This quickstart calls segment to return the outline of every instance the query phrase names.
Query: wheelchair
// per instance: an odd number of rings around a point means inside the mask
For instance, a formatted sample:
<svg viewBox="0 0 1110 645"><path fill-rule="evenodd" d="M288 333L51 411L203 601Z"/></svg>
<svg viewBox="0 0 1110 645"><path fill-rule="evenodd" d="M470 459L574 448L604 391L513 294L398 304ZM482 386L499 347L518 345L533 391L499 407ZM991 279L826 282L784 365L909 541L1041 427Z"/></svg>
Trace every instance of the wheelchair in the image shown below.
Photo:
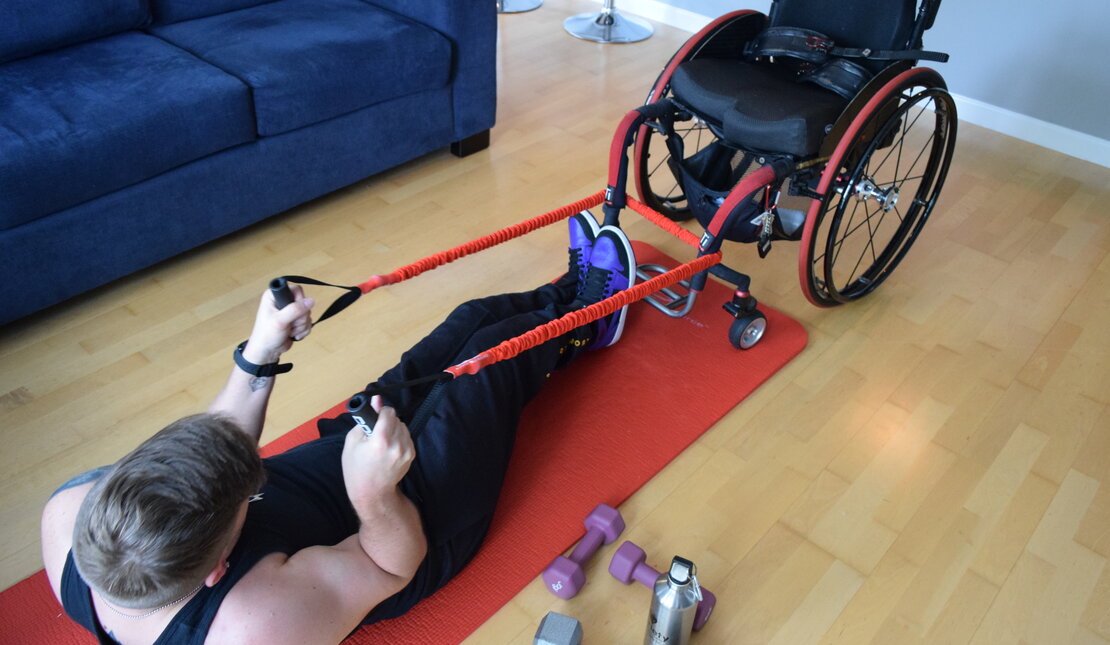
<svg viewBox="0 0 1110 645"><path fill-rule="evenodd" d="M606 215L625 205L624 182L631 173L641 203L676 222L695 218L704 229L698 255L717 252L724 240L757 244L761 258L779 241L799 242L798 275L805 297L816 306L832 308L873 292L898 266L922 230L942 189L956 142L957 112L943 78L934 70L916 65L919 60L947 61L947 54L922 50L922 34L932 26L940 0L853 0L773 0L768 14L743 9L724 15L690 38L671 58L653 85L644 105L626 116L614 137ZM737 286L736 296L725 307L736 319L729 338L736 347L749 348L762 334L766 323L748 292L749 277L719 264L709 271ZM700 285L683 283L692 293L648 301L669 315L684 315ZM643 278L659 269L641 266Z"/></svg>
<svg viewBox="0 0 1110 645"><path fill-rule="evenodd" d="M957 113L942 77L930 68L916 66L918 60L947 61L947 54L921 50L922 34L932 25L941 0L812 0L774 0L767 15L746 9L721 16L689 39L671 58L652 87L645 104L629 112L618 125L611 145L607 187L598 193L351 286L316 322L334 315L371 290L396 283L601 205L606 225L617 225L626 206L697 250L697 257L671 269L658 265L637 266L638 282L606 299L565 315L422 381L467 375L640 300L677 319L689 313L711 274L737 287L724 308L733 318L728 334L732 346L748 350L762 339L767 321L750 292L751 277L722 264L722 242L755 243L762 258L778 240L800 242L798 269L803 293L815 306L831 307L864 297L886 280L914 243L934 207L946 177L955 144ZM334 286L308 277L286 276L275 280L275 294L288 288L285 282ZM705 229L700 238L678 222L694 218ZM640 199L626 194L631 173Z"/></svg>

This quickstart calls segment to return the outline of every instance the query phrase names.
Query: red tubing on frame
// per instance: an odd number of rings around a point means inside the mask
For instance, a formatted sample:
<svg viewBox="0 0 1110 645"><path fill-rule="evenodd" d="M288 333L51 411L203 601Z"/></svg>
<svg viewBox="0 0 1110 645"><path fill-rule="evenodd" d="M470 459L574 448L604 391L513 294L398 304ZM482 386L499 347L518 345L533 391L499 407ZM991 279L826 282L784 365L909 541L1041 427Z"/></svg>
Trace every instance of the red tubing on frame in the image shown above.
<svg viewBox="0 0 1110 645"><path fill-rule="evenodd" d="M776 177L776 172L772 164L763 166L754 172L743 178L730 192L728 196L715 213L706 229L714 237L718 237L725 224L737 209L740 204L751 197L754 193L775 181Z"/></svg>
<svg viewBox="0 0 1110 645"><path fill-rule="evenodd" d="M397 269L389 274L374 276L359 285L361 292L365 294L381 286L397 283L479 251L490 248L567 218L577 213L600 204L603 200L604 192L599 192L593 195L573 203L447 250L427 257Z"/></svg>
<svg viewBox="0 0 1110 645"><path fill-rule="evenodd" d="M670 233L682 241L696 248L699 247L699 237L684 228L672 220L634 198L630 196L627 198L628 206L642 216L666 231Z"/></svg>
<svg viewBox="0 0 1110 645"><path fill-rule="evenodd" d="M561 317L508 340L463 362L443 370L457 377L464 374L474 374L486 366L517 355L526 350L563 335L578 327L608 315L659 290L677 283L720 263L723 254L718 252L702 256L642 283L637 284L606 299L579 310L573 311Z"/></svg>

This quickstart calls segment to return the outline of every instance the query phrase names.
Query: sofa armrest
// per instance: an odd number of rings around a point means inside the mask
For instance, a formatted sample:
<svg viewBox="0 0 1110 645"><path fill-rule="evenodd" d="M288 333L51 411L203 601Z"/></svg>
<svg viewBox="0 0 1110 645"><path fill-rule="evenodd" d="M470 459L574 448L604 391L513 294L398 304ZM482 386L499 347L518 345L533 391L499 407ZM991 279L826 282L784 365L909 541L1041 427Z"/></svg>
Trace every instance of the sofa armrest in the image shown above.
<svg viewBox="0 0 1110 645"><path fill-rule="evenodd" d="M458 141L488 129L494 125L496 106L496 60L497 22L496 3L489 0L451 0L432 2L415 2L411 0L363 0L369 3L433 28L447 37L453 43L455 59L452 79L453 87L454 137Z"/></svg>

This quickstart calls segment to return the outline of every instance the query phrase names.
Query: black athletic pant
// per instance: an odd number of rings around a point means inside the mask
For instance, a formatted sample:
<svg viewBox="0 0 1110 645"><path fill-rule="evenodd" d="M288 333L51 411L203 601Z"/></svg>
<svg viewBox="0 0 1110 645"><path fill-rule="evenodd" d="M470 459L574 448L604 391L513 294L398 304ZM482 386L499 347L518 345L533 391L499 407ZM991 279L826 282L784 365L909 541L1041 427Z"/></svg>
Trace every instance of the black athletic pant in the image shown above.
<svg viewBox="0 0 1110 645"><path fill-rule="evenodd" d="M382 397L409 426L416 450L415 461L402 487L420 509L429 542L430 571L426 571L425 594L443 585L473 557L488 530L512 452L517 427L523 408L540 390L551 373L569 363L590 338L591 325L486 367L472 375L390 391ZM575 280L569 276L556 283L544 285L532 291L500 295L469 301L457 307L439 326L402 356L398 364L379 379L378 385L394 384L432 375L571 311L575 292ZM344 432L352 426L349 420L341 426ZM332 431L321 423L322 434Z"/></svg>

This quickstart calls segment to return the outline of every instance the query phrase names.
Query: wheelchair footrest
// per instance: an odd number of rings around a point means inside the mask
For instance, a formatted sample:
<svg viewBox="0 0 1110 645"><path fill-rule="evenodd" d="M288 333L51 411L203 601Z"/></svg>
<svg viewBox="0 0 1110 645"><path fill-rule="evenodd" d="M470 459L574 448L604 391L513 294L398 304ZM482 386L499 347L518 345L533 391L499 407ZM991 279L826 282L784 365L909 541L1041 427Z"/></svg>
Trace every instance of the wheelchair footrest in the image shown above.
<svg viewBox="0 0 1110 645"><path fill-rule="evenodd" d="M694 306L699 291L692 291L690 282L685 279L670 287L665 288L656 293L647 296L643 299L649 304L670 317L679 318L685 316ZM642 264L637 266L637 276L639 280L645 281L669 271L666 267L656 264ZM676 291L680 287L684 292Z"/></svg>

